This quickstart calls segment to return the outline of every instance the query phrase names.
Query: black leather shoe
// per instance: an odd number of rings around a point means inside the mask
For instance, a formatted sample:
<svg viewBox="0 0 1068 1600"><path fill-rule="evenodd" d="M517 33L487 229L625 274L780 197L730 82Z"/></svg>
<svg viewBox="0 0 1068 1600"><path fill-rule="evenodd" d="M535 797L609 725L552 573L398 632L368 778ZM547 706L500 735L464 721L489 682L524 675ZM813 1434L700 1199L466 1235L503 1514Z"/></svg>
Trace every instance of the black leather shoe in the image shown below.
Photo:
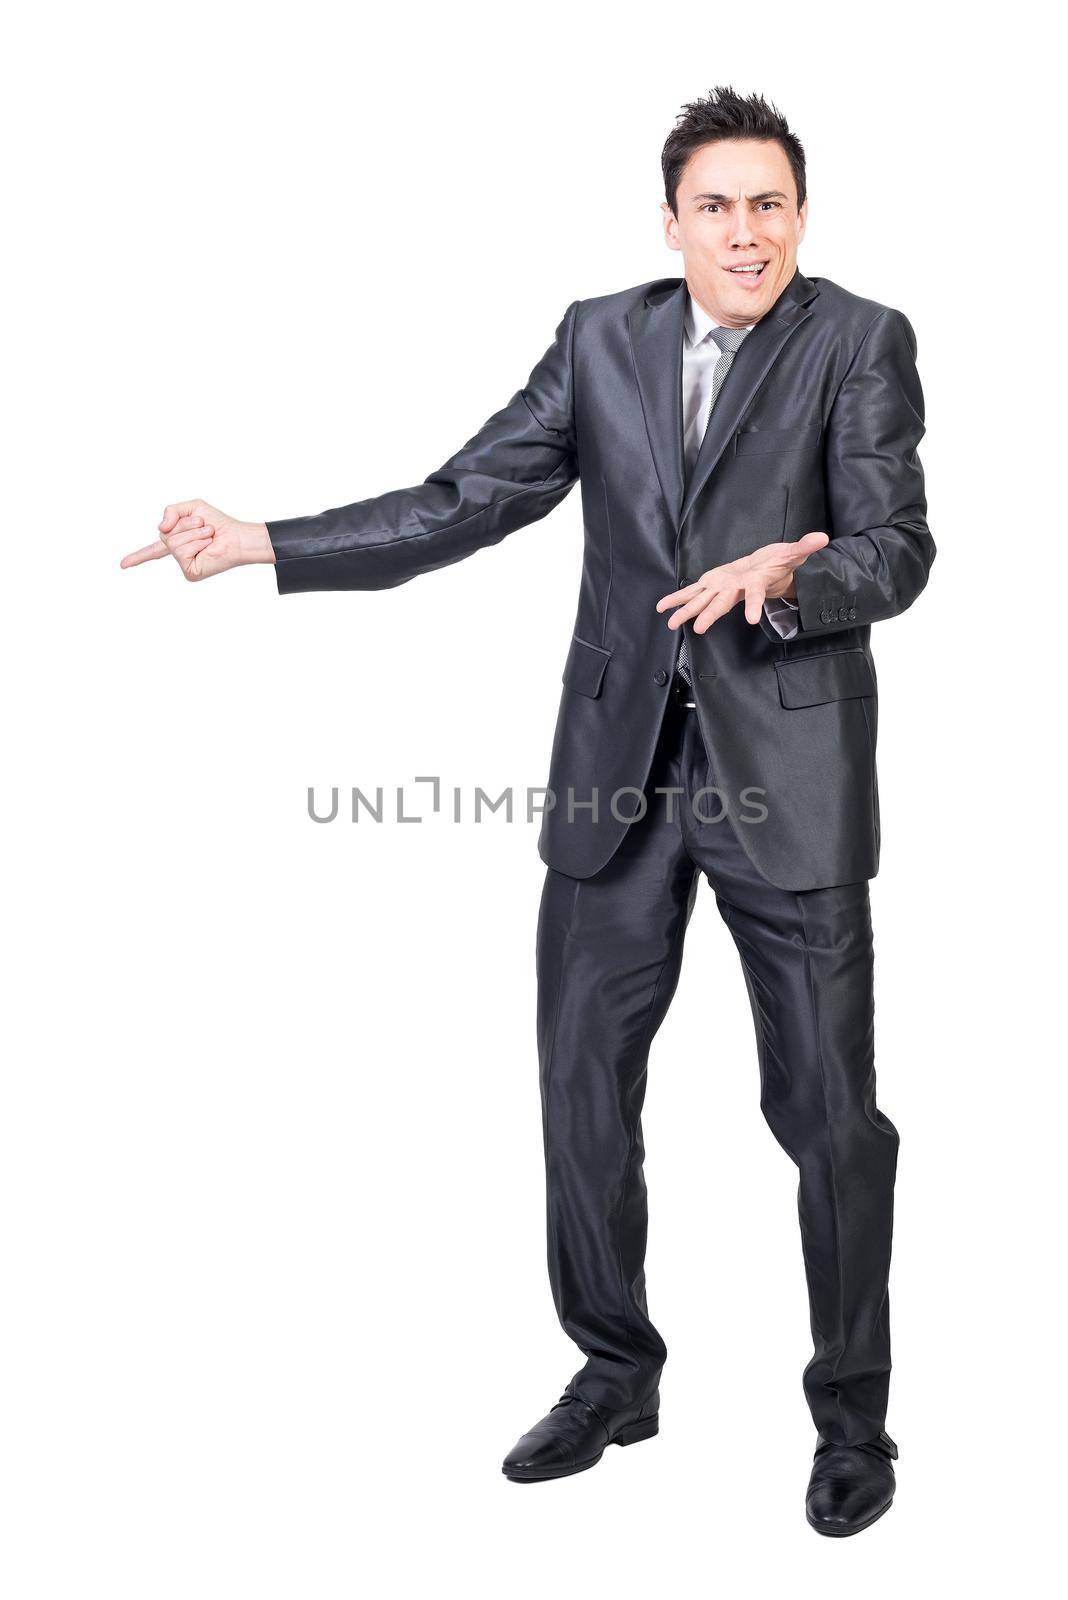
<svg viewBox="0 0 1068 1600"><path fill-rule="evenodd" d="M544 1481L584 1471L597 1463L609 1442L624 1446L655 1436L658 1431L659 1393L655 1391L640 1407L621 1412L600 1412L579 1396L566 1392L543 1419L521 1438L505 1458L502 1471L512 1481L523 1482Z"/></svg>
<svg viewBox="0 0 1068 1600"><path fill-rule="evenodd" d="M837 1537L849 1536L867 1528L888 1510L893 1501L896 1481L892 1461L898 1458L898 1447L883 1430L877 1438L852 1446L835 1444L819 1436L806 1499L807 1521L821 1534Z"/></svg>

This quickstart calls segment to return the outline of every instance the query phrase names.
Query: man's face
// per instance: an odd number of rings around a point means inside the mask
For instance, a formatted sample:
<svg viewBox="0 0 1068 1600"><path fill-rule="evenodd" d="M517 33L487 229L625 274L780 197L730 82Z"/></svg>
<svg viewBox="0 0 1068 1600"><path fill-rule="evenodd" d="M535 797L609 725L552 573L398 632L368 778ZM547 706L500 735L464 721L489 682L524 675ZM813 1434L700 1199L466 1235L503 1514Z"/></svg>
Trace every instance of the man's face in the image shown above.
<svg viewBox="0 0 1068 1600"><path fill-rule="evenodd" d="M677 219L666 202L661 204L668 246L683 253L686 282L696 299L719 323L729 327L743 327L760 319L772 306L794 274L798 247L806 231L807 201L798 212L796 185L787 155L778 141L724 140L700 147L689 159L681 177L676 200Z"/></svg>

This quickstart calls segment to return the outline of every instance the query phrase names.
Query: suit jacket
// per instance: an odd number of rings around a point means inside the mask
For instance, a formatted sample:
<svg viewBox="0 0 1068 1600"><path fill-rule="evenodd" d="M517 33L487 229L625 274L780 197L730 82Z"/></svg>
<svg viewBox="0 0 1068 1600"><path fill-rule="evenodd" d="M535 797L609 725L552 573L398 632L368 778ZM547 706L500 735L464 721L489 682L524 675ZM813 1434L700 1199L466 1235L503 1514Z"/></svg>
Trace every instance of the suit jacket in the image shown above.
<svg viewBox="0 0 1068 1600"><path fill-rule="evenodd" d="M268 523L279 592L389 588L464 557L545 516L580 481L584 530L583 570L547 782L556 803L544 815L538 850L546 864L581 879L605 866L643 804L642 798L671 687L681 635L654 606L660 597L709 568L768 542L821 529L831 541L795 574L801 628L788 643L768 623L748 624L739 605L701 636L686 624L697 711L718 787L744 847L761 875L781 888L802 891L870 878L878 868L879 822L876 764L877 691L869 626L906 609L923 589L934 556L917 447L925 429L913 330L903 313L798 272L742 344L715 404L688 484L684 483L680 403L686 279L663 279L567 306L553 341L520 390L426 481L319 514Z"/></svg>

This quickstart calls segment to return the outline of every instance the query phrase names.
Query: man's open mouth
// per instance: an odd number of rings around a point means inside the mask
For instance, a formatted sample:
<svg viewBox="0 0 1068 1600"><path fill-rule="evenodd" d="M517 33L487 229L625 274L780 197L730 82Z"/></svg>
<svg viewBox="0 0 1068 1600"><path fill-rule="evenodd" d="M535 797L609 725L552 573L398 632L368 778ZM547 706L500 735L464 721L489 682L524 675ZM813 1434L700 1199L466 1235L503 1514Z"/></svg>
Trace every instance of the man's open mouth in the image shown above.
<svg viewBox="0 0 1068 1600"><path fill-rule="evenodd" d="M768 263L767 261L754 261L729 267L724 269L743 281L750 282L759 282Z"/></svg>

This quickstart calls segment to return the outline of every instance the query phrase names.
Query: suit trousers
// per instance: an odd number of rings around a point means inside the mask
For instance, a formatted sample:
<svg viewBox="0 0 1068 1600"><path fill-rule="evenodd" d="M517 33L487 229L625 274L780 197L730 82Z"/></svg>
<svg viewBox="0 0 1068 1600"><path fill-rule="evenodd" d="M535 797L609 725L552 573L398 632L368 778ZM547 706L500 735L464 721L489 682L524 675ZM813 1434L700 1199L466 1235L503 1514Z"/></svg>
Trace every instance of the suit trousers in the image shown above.
<svg viewBox="0 0 1068 1600"><path fill-rule="evenodd" d="M888 1286L898 1134L875 1099L872 932L867 881L803 892L777 889L755 870L714 794L715 778L702 740L697 711L670 703L645 793L646 805L605 867L582 880L547 868L537 931L537 1025L545 1155L549 1278L559 1320L586 1358L568 1388L602 1411L635 1407L656 1389L667 1350L648 1313L644 1269L648 1216L641 1117L651 1042L673 998L700 874L707 876L740 957L756 1028L762 1110L773 1134L799 1169L798 1207L814 1352L804 1372L804 1390L817 1430L833 1443L856 1444L877 1436L885 1423L890 1367ZM682 790L673 797L655 794L655 788Z"/></svg>

